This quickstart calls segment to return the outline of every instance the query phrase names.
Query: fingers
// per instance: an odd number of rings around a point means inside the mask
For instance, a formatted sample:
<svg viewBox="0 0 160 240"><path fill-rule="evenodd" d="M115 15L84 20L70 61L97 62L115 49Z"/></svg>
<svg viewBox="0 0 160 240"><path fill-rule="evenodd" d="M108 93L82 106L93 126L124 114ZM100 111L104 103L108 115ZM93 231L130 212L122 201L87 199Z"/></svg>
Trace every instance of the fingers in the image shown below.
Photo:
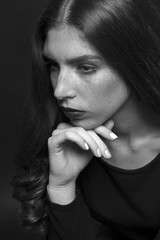
<svg viewBox="0 0 160 240"><path fill-rule="evenodd" d="M104 125L102 125L96 128L93 131L91 130L87 132L94 138L98 145L101 152L101 155L106 158L111 158L111 154L106 144L105 143L100 137L101 136L106 139L110 140L114 140L118 138L117 135L116 135L111 131L114 125L114 121L112 120L110 120L106 122L105 121Z"/></svg>
<svg viewBox="0 0 160 240"><path fill-rule="evenodd" d="M93 155L97 157L101 157L101 154L98 144L92 136L84 129L80 127L75 127L77 128L73 128L73 132L74 131L83 138L85 142L88 146L91 151L92 151Z"/></svg>
<svg viewBox="0 0 160 240"><path fill-rule="evenodd" d="M56 152L57 152L61 151L64 147L64 143L66 143L66 141L74 142L75 143L80 147L85 150L89 150L89 148L87 144L83 138L79 135L74 132L70 129L67 130L63 131L55 130L52 134L52 138L51 136L48 140L48 144L49 148L54 150L54 152L56 148L57 149Z"/></svg>
<svg viewBox="0 0 160 240"><path fill-rule="evenodd" d="M73 126L67 123L62 122L62 123L59 124L57 128L59 130L63 130L71 127Z"/></svg>
<svg viewBox="0 0 160 240"><path fill-rule="evenodd" d="M102 125L104 126L110 130L112 130L112 129L114 125L114 121L112 120L110 120L106 122Z"/></svg>
<svg viewBox="0 0 160 240"><path fill-rule="evenodd" d="M111 154L108 148L104 142L102 140L94 131L91 130L89 131L88 132L97 143L98 147L99 145L100 153L100 157L104 156L103 157L108 159L111 158Z"/></svg>
<svg viewBox="0 0 160 240"><path fill-rule="evenodd" d="M110 140L114 140L118 138L117 135L116 135L109 129L102 125L94 129L95 132L105 138Z"/></svg>
<svg viewBox="0 0 160 240"><path fill-rule="evenodd" d="M55 153L55 148L57 153L63 150L67 141L73 142L77 144L80 147L85 150L89 150L90 149L93 155L97 157L101 157L102 155L97 142L95 140L86 130L80 127L71 127L73 128L61 129L57 129L53 131L52 135L53 136L48 139L48 146L51 151L53 150Z"/></svg>
<svg viewBox="0 0 160 240"><path fill-rule="evenodd" d="M111 120L107 122L106 121L105 125L102 125L92 130L87 131L81 127L74 127L71 125L67 123L60 123L56 130L53 131L52 136L48 141L48 145L51 149L52 147L58 149L57 151L61 151L63 148L66 141L70 141L75 143L81 148L85 150L89 150L90 149L94 156L99 157L111 158L111 154L107 146L103 140L102 141L101 136L106 139L109 140L113 140L117 139L117 136L110 130L114 127L114 122Z"/></svg>

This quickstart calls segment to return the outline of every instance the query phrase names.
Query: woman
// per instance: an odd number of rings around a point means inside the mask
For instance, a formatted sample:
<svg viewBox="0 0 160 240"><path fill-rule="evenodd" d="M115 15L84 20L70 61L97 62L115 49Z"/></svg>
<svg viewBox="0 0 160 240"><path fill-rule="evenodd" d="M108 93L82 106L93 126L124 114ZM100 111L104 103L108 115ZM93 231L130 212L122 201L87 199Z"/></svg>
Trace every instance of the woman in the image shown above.
<svg viewBox="0 0 160 240"><path fill-rule="evenodd" d="M160 175L160 53L160 14L158 1L152 0L59 0L52 0L40 20L34 40L33 48L34 52L32 93L31 98L30 120L27 119L27 128L17 158L18 168L14 183L15 190L14 195L21 203L23 225L47 231L47 239L70 239L82 240L111 239L160 239L160 189L159 185Z"/></svg>

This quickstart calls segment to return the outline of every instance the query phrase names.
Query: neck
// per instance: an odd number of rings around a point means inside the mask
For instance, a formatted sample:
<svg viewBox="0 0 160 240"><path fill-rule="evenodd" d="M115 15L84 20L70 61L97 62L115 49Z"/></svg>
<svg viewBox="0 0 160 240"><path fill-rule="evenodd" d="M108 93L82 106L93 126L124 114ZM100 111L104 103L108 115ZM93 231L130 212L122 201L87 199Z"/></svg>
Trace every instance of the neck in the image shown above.
<svg viewBox="0 0 160 240"><path fill-rule="evenodd" d="M128 100L118 112L112 118L115 124L113 131L119 138L120 139L126 139L127 142L130 142L134 144L137 140L138 139L146 139L153 137L158 134L160 135L160 127L155 126L155 124L151 123L151 122L142 111L139 110L136 103L132 97L131 96Z"/></svg>

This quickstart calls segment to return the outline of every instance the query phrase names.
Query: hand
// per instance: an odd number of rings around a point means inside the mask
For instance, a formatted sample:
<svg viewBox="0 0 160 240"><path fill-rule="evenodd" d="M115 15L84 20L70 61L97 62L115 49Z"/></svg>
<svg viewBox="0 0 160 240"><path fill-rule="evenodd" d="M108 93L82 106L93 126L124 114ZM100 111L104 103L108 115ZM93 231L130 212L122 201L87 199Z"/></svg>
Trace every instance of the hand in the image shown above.
<svg viewBox="0 0 160 240"><path fill-rule="evenodd" d="M111 156L107 147L100 137L101 136L106 139L110 140L114 140L117 138L111 130L114 124L113 121L110 121L98 127L93 130L86 130L81 127L75 127L70 124L64 123L59 124L56 130L53 131L52 136L48 140L49 158L50 164L49 185L53 187L66 186L75 181L79 174L89 163L93 156L100 157L102 156L106 158L110 158Z"/></svg>

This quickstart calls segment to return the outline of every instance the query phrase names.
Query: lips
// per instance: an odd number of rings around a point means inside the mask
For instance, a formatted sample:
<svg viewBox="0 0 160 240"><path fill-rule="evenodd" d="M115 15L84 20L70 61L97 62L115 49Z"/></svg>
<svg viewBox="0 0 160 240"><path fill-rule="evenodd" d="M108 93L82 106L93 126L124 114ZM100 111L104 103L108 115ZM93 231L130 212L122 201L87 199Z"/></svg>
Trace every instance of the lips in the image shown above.
<svg viewBox="0 0 160 240"><path fill-rule="evenodd" d="M63 111L70 112L85 112L77 109L71 108L66 107L68 108L64 107L61 107Z"/></svg>
<svg viewBox="0 0 160 240"><path fill-rule="evenodd" d="M71 108L69 108L61 107L62 111L63 109L64 114L70 118L79 118L83 116L85 112L77 109Z"/></svg>

